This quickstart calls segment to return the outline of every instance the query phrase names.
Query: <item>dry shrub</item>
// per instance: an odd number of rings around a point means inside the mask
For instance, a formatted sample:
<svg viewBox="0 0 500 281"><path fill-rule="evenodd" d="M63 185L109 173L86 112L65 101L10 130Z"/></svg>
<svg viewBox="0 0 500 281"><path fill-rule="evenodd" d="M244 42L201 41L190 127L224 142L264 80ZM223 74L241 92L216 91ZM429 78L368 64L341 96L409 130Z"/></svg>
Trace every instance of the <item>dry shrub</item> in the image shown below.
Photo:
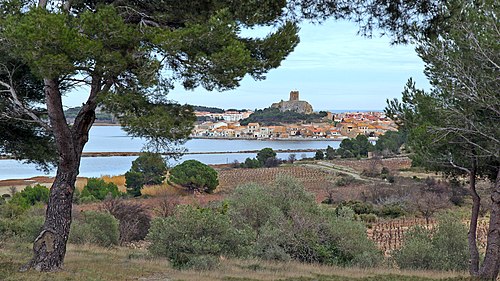
<svg viewBox="0 0 500 281"><path fill-rule="evenodd" d="M126 202L124 199L107 199L102 203L102 208L114 216L119 222L120 240L120 244L127 242L142 240L145 238L149 230L151 218L146 208L142 204Z"/></svg>
<svg viewBox="0 0 500 281"><path fill-rule="evenodd" d="M155 214L160 217L166 217L170 216L174 213L175 209L180 203L180 202L179 198L168 196L169 197L164 197L159 200L158 204L154 209Z"/></svg>

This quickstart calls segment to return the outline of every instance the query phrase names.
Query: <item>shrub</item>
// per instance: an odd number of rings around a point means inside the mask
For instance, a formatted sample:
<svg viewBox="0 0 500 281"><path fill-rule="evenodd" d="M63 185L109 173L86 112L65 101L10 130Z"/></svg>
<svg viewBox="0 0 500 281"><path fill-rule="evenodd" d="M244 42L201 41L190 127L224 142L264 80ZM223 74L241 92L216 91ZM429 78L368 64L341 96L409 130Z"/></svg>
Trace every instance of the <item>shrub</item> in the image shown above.
<svg viewBox="0 0 500 281"><path fill-rule="evenodd" d="M69 243L80 244L93 244L104 247L108 247L113 245L117 245L119 240L119 223L111 214L104 212L86 211L88 212L83 212L81 217L74 220L72 224L69 239Z"/></svg>
<svg viewBox="0 0 500 281"><path fill-rule="evenodd" d="M378 212L379 216L385 217L396 218L403 216L407 213L406 212L402 206L396 203L394 204L387 204L382 206Z"/></svg>
<svg viewBox="0 0 500 281"><path fill-rule="evenodd" d="M342 208L350 211L337 216L333 213L323 211L316 203L314 196L306 191L300 182L289 176L279 175L271 186L261 186L253 184L238 187L233 195L229 200L229 214L236 227L242 231L248 228L252 229L254 239L252 254L260 258L286 261L292 259L300 261L343 265L354 264L365 266L374 264L381 258L373 243L366 238L366 231L362 223L353 221L354 212L347 208ZM342 240L352 236L355 240L352 244ZM341 228L350 229L351 233L345 233Z"/></svg>
<svg viewBox="0 0 500 281"><path fill-rule="evenodd" d="M81 196L79 199L79 204L85 204L92 203L100 201L92 195L87 195L89 196Z"/></svg>
<svg viewBox="0 0 500 281"><path fill-rule="evenodd" d="M324 159L324 155L323 151L319 150L317 150L315 154L315 160L322 160Z"/></svg>
<svg viewBox="0 0 500 281"><path fill-rule="evenodd" d="M103 202L102 208L115 217L119 222L119 231L120 235L119 239L120 243L142 240L145 238L149 230L151 218L146 209L143 205L136 203L128 203L121 199L108 199Z"/></svg>
<svg viewBox="0 0 500 281"><path fill-rule="evenodd" d="M371 213L369 214L360 214L360 219L366 223L373 223L377 221L377 216L375 214L371 214Z"/></svg>
<svg viewBox="0 0 500 281"><path fill-rule="evenodd" d="M120 196L121 194L118 189L117 185L113 183L106 183L103 179L95 178L89 178L81 193L81 201L85 197L93 196L96 200L103 200L109 195L114 198Z"/></svg>
<svg viewBox="0 0 500 281"><path fill-rule="evenodd" d="M264 165L266 168L275 167L279 166L280 162L281 162L280 159L279 159L275 157L269 157L271 158L267 158L264 164Z"/></svg>
<svg viewBox="0 0 500 281"><path fill-rule="evenodd" d="M435 253L429 231L422 227L416 226L405 235L404 243L402 247L394 253L393 257L399 267L405 269L431 269L433 266Z"/></svg>
<svg viewBox="0 0 500 281"><path fill-rule="evenodd" d="M372 204L367 202L353 201L349 201L347 202L343 202L337 207L336 212L338 213L337 209L340 208L344 207L348 207L352 209L355 213L356 214L366 214L375 213L375 209L373 205Z"/></svg>
<svg viewBox="0 0 500 281"><path fill-rule="evenodd" d="M406 234L403 247L394 253L394 259L400 268L443 270L465 270L468 266L468 257L467 228L458 220L449 217L441 219L439 225L435 231L428 230L421 227L415 227Z"/></svg>
<svg viewBox="0 0 500 281"><path fill-rule="evenodd" d="M27 185L24 190L20 192L15 193L9 203L17 205L24 209L28 209L29 207L34 205L39 202L46 203L48 202L50 192L48 188L41 185L37 185L33 187Z"/></svg>
<svg viewBox="0 0 500 281"><path fill-rule="evenodd" d="M188 160L174 167L170 172L170 180L175 183L179 184L191 190L195 190L204 191L209 193L213 192L218 185L219 184L217 172L213 168L198 161L194 160Z"/></svg>
<svg viewBox="0 0 500 281"><path fill-rule="evenodd" d="M344 175L342 176L336 180L335 179L334 185L340 187L347 186L354 182L355 180L355 178L353 176L349 175Z"/></svg>
<svg viewBox="0 0 500 281"><path fill-rule="evenodd" d="M469 257L468 253L467 232L467 228L459 219L455 219L448 216L440 218L440 223L437 228L436 232L432 238L432 242L436 253L436 259L435 263L436 269L443 270L451 270L458 271L467 269Z"/></svg>
<svg viewBox="0 0 500 281"><path fill-rule="evenodd" d="M153 255L167 257L172 263L174 267L181 268L202 264L214 266L214 259L221 255L232 256L243 256L248 252L249 240L245 232L239 231L231 225L229 216L211 209L200 209L190 206L182 206L177 209L175 215L165 218L157 218L153 220L147 239L151 242L149 250Z"/></svg>
<svg viewBox="0 0 500 281"><path fill-rule="evenodd" d="M0 237L5 238L12 238L20 241L21 242L33 242L39 234L44 222L44 217L42 216L30 215L26 214L24 215L8 219L4 218L0 218Z"/></svg>
<svg viewBox="0 0 500 281"><path fill-rule="evenodd" d="M373 242L366 235L366 228L363 222L355 221L347 217L334 217L330 219L330 224L328 230L330 239L335 246L335 250L333 260L333 264L345 266L349 266L372 267L378 265L383 258L381 253Z"/></svg>
<svg viewBox="0 0 500 281"><path fill-rule="evenodd" d="M244 162L244 163L241 164L242 169L243 168L259 168L261 167L261 163L255 158L246 158Z"/></svg>

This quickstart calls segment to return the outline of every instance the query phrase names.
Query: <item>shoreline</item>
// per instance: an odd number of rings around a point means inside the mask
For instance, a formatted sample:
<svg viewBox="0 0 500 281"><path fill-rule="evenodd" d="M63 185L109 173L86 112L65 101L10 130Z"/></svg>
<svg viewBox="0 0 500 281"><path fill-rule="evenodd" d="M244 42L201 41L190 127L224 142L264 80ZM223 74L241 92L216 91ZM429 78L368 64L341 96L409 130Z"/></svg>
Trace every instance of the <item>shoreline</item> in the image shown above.
<svg viewBox="0 0 500 281"><path fill-rule="evenodd" d="M82 157L118 157L139 156L142 152L83 152ZM180 154L182 155L202 155L225 154L250 154L257 153L261 150L240 150L238 151L220 151L198 152L186 152ZM326 150L324 149L276 149L275 152L278 153L292 153L315 152L318 150ZM16 160L7 156L6 156L0 156L0 160ZM159 153L162 155L174 155L178 153L173 152L167 152L165 153Z"/></svg>
<svg viewBox="0 0 500 281"><path fill-rule="evenodd" d="M198 136L196 137L191 137L188 139L195 139L226 140L245 140L266 141L334 141L338 142L343 140L344 139L348 139L348 137L330 138L257 138L233 137L204 137Z"/></svg>

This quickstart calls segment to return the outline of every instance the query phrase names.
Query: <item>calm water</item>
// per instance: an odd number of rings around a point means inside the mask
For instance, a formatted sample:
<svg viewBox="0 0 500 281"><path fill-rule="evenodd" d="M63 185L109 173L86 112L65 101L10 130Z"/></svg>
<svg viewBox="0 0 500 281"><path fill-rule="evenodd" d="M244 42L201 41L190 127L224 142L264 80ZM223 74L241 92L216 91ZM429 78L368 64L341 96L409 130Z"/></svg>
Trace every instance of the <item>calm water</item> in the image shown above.
<svg viewBox="0 0 500 281"><path fill-rule="evenodd" d="M248 150L258 150L267 147L275 149L324 149L329 145L336 149L341 142L328 140L314 141L277 141L255 140L226 140L194 139L188 141L184 146L191 152L211 152L213 151L222 152ZM140 152L145 140L138 138L131 138L117 126L96 126L91 129L90 139L84 151L89 152ZM82 158L80 170L80 176L91 177L95 177L103 175L116 175L123 174L130 169L131 163L136 157L134 156L126 157L86 157ZM13 160L0 160L0 180L6 179L25 178L41 175L44 173L37 170L34 165L26 164ZM214 164L231 163L236 160L240 162L244 161L248 157L255 157L255 153L233 153L231 154L207 154L185 155L179 161L193 159L200 161L207 164ZM314 153L295 153L298 159L305 157L312 157ZM278 158L287 159L290 153L278 153ZM55 170L48 175L55 176ZM170 161L170 166L178 162Z"/></svg>

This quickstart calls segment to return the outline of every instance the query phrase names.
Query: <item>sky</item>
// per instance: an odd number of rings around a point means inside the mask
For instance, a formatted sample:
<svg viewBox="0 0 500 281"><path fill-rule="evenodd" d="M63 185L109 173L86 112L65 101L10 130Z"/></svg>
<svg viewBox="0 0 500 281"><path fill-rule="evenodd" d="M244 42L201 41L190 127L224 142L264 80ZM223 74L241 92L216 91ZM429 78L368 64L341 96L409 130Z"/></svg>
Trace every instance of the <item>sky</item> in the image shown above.
<svg viewBox="0 0 500 281"><path fill-rule="evenodd" d="M209 91L199 88L193 91L188 91L178 86L168 94L169 99L179 103L223 108L252 109L260 109L268 107L275 102L288 99L290 90L299 90L301 100L309 101L315 111L324 110L383 110L386 104L386 99L399 98L407 80L412 77L419 88L429 89L429 85L423 71L425 66L414 50L414 46L408 45L391 46L387 37L364 38L356 34L358 29L353 22L328 21L320 25L314 24L302 24L299 35L301 41L292 53L282 62L281 66L268 72L266 80L256 81L247 75L237 89L223 92ZM81 105L86 97L85 94L75 92L64 98L64 104L69 107Z"/></svg>

